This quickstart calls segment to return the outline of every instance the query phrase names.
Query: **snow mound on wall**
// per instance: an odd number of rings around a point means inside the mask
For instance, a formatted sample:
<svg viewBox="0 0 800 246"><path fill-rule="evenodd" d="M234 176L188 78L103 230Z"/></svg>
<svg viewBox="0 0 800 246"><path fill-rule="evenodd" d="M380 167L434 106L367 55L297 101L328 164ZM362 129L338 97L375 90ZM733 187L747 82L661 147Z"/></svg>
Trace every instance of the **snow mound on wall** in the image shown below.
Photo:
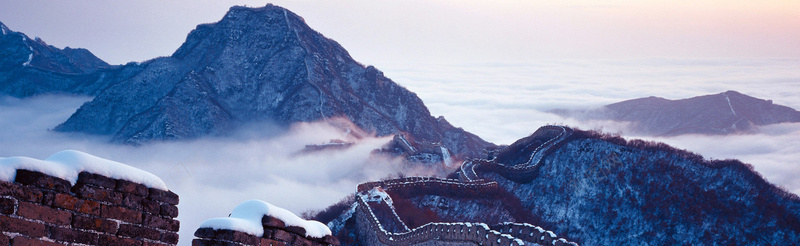
<svg viewBox="0 0 800 246"><path fill-rule="evenodd" d="M238 231L257 236L262 237L264 232L262 221L263 216L266 215L276 218L284 222L288 226L297 226L306 229L306 237L322 238L327 235L332 235L331 230L325 225L317 221L304 220L288 210L278 207L263 201L254 199L246 201L235 207L229 217L218 218L214 218L207 220L200 225L200 228L212 228L217 230L224 229Z"/></svg>
<svg viewBox="0 0 800 246"><path fill-rule="evenodd" d="M72 185L76 184L80 172L86 172L100 175L115 179L120 179L142 184L147 187L168 191L166 184L159 178L153 174L131 166L117 162L105 159L82 152L74 150L64 150L54 154L44 160L40 160L27 157L16 157L0 158L0 180L10 182L14 182L17 170L20 169L39 172L69 181Z"/></svg>

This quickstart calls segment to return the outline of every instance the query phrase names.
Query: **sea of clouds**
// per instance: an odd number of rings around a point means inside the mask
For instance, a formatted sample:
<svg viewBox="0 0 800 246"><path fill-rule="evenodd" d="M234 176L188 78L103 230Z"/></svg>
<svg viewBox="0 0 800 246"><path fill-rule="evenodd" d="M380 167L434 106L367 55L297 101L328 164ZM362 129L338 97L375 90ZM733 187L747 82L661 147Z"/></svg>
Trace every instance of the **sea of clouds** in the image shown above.
<svg viewBox="0 0 800 246"><path fill-rule="evenodd" d="M417 93L434 115L443 115L453 124L497 144L508 144L535 131L539 126L550 124L564 124L584 129L593 129L611 133L618 133L627 138L637 138L659 141L700 154L709 159L737 159L753 165L767 180L796 194L800 193L800 123L790 123L759 127L758 133L721 136L687 135L672 137L655 137L628 135L626 122L600 121L581 121L547 112L554 109L589 109L629 99L652 96L674 99L681 99L733 90L758 98L773 100L774 103L800 109L800 59L678 59L658 58L654 59L578 60L550 60L520 63L448 64L388 64L381 68L388 77Z"/></svg>
<svg viewBox="0 0 800 246"><path fill-rule="evenodd" d="M180 245L190 245L194 232L204 220L217 217L226 217L237 204L252 199L259 199L287 209L299 215L303 212L325 208L354 192L359 183L394 176L400 173L411 174L425 170L404 165L398 160L390 156L370 154L374 150L380 148L390 141L392 137L376 137L356 138L338 125L326 122L300 123L287 128L268 123L248 125L227 137L211 137L188 141L151 143L141 146L129 146L109 143L109 136L91 136L75 133L60 133L49 130L65 120L83 103L91 98L84 97L56 96L38 96L33 98L21 99L0 96L0 157L22 156L43 159L61 150L72 149L130 165L154 174L161 178L171 190L180 195ZM307 144L324 144L334 139L356 142L353 146L341 151L322 151L298 154Z"/></svg>
<svg viewBox="0 0 800 246"><path fill-rule="evenodd" d="M649 96L677 99L734 90L796 109L800 108L800 60L770 59L742 60L668 59L640 59L636 60L556 60L520 63L454 64L388 64L378 67L390 78L419 95L434 115L444 115L451 123L497 144L508 144L535 131L538 127L548 124L564 124L585 129L598 129L632 138L645 138L659 141L716 159L736 158L751 164L768 180L800 195L800 146L800 123L760 127L758 133L747 135L712 136L687 135L667 138L627 136L624 123L604 121L581 122L546 112L555 108L577 109L592 108L623 100ZM390 141L390 137L355 139L340 128L324 122L296 124L287 128L266 123L250 125L227 137L211 137L188 141L149 144L136 147L108 143L110 136L88 136L83 134L54 132L50 130L68 118L89 97L39 96L25 99L0 97L0 157L25 156L41 159L64 149L73 149L134 166L162 177L169 188L180 195L181 245L189 245L194 231L204 219L227 216L237 204L250 199L261 199L296 213L323 208L354 192L358 183L404 173L410 175L419 171L404 166L391 157L371 155L372 151ZM297 155L307 144L322 144L332 139L357 141L354 146L344 151L331 151Z"/></svg>

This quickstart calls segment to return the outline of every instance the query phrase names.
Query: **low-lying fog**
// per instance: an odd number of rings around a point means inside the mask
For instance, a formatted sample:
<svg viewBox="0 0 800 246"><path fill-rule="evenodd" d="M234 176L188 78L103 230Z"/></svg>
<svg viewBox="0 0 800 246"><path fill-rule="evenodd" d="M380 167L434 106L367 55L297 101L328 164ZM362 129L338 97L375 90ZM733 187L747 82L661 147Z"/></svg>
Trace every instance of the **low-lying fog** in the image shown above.
<svg viewBox="0 0 800 246"><path fill-rule="evenodd" d="M392 137L355 139L339 128L323 122L297 124L287 129L268 124L252 125L226 138L207 138L191 141L147 144L139 147L110 144L106 137L48 131L66 119L89 97L42 96L22 100L0 96L0 157L23 156L44 159L50 155L64 149L73 149L134 166L159 176L171 190L180 195L179 213L181 245L190 245L194 232L203 221L210 218L227 216L236 205L249 199L261 199L299 214L305 211L323 208L336 202L355 191L357 184L403 173L415 173L391 158L369 153L390 141ZM300 155L296 154L308 144L323 144L332 139L356 141L355 145L343 151L321 151Z"/></svg>

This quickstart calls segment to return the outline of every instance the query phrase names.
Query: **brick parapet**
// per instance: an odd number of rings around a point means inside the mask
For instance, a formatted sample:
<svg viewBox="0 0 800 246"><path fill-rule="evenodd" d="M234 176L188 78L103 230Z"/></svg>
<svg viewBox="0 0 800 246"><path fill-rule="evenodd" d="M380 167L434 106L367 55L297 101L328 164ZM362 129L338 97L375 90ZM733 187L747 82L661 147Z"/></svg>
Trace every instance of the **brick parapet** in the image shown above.
<svg viewBox="0 0 800 246"><path fill-rule="evenodd" d="M569 245L576 246L578 245L563 238L558 238L555 233L537 226L525 223L513 223L509 222L490 226L490 228L504 234L508 234L528 242L531 242L542 245L566 246Z"/></svg>
<svg viewBox="0 0 800 246"><path fill-rule="evenodd" d="M478 192L485 191L490 191L499 187L495 181L484 181L480 180L476 181L462 181L454 179L445 179L433 177L406 177L406 178L360 183L357 188L357 192L364 192L376 187L380 187L387 191L405 188L434 187L452 189L473 190Z"/></svg>
<svg viewBox="0 0 800 246"><path fill-rule="evenodd" d="M266 215L262 217L263 236L259 236L231 230L224 229L204 228L197 229L194 234L197 238L192 241L192 246L241 245L266 246L300 245L319 246L339 245L339 240L330 235L320 238L306 236L305 229L294 226L287 226L286 223L277 218Z"/></svg>
<svg viewBox="0 0 800 246"><path fill-rule="evenodd" d="M94 245L176 245L178 240L179 221L175 220L179 198L174 192L149 188L137 183L85 172L80 173L75 186L65 180L38 172L20 169L16 171L14 182L0 181L0 245L66 245L71 244Z"/></svg>

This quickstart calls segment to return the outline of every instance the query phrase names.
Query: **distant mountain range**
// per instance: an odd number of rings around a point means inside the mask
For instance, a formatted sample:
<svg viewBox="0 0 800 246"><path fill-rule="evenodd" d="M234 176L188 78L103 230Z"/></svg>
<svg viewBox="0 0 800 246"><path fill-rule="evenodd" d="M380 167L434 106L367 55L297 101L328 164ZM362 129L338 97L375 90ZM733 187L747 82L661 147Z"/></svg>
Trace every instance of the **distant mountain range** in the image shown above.
<svg viewBox="0 0 800 246"><path fill-rule="evenodd" d="M442 118L434 118L416 95L386 77L376 68L358 63L339 44L308 27L301 17L281 7L269 5L260 8L234 7L217 23L200 25L188 35L185 43L171 56L158 58L138 64L133 63L123 66L109 66L86 51L59 50L40 41L32 42L22 34L9 31L3 37L3 52L10 54L3 60L0 87L4 93L20 97L49 93L62 93L96 95L94 99L81 107L65 122L54 128L58 131L111 135L114 142L141 144L155 140L189 139L209 135L224 135L242 124L260 121L271 121L283 124L314 121L343 116L365 131L381 136L404 132L413 141L442 145L455 154L465 157L483 156L485 148L495 145L452 125Z"/></svg>
<svg viewBox="0 0 800 246"><path fill-rule="evenodd" d="M123 66L112 66L101 60L85 49L73 49L68 47L61 49L48 45L42 40L38 38L32 39L21 32L14 32L0 22L0 85L0 93L17 97L25 97L43 94L63 94L96 95L111 85L127 79L141 71L141 67L133 63Z"/></svg>
<svg viewBox="0 0 800 246"><path fill-rule="evenodd" d="M554 110L555 113L583 120L611 120L631 123L632 133L659 136L671 136L685 134L705 134L712 135L750 132L755 126L759 126L789 122L800 122L800 112L786 106L773 104L771 100L764 100L745 95L735 91L727 91L722 93L677 100L671 100L658 97L648 97L629 100L607 105L597 109L584 111Z"/></svg>

